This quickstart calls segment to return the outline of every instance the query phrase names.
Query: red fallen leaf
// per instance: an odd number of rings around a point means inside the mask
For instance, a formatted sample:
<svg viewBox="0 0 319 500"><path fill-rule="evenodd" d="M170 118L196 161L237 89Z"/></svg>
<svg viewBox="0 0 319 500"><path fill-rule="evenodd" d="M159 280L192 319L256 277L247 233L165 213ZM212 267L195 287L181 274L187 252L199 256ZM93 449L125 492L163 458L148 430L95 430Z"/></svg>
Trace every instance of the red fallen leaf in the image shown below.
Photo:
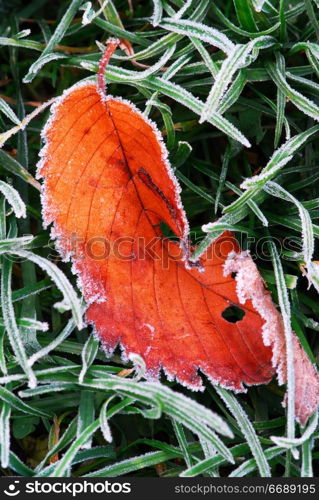
<svg viewBox="0 0 319 500"><path fill-rule="evenodd" d="M162 367L168 376L193 389L202 389L202 382L197 372L198 368L213 381L233 390L242 391L245 385L267 383L274 374L271 348L264 345L261 332L265 320L256 310L249 299L244 306L239 303L234 277L224 277L223 266L230 251L239 251L239 247L230 233L225 233L208 250L197 267L189 267L188 223L180 199L180 188L167 160L167 152L155 125L141 114L130 102L104 95L104 71L107 63L117 45L117 41L111 41L101 61L98 77L98 85L91 83L76 85L67 91L53 108L53 114L44 131L45 144L38 174L45 179L43 191L43 208L45 224L54 223L53 236L57 238L60 251L65 258L71 257L84 295L88 303L87 320L93 324L104 347L110 354L120 342L125 358L131 353L137 353L145 360L147 378L157 379ZM232 305L241 307L245 314L243 319L234 323L227 321L222 314ZM164 238L160 228L160 222L166 223L179 239L179 244Z"/></svg>

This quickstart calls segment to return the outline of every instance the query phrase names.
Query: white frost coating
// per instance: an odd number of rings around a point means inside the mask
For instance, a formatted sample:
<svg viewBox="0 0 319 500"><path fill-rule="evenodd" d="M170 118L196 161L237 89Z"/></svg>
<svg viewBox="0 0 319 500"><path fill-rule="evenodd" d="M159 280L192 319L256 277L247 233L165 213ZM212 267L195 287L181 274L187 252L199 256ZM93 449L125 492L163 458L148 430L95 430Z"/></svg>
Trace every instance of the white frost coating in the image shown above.
<svg viewBox="0 0 319 500"><path fill-rule="evenodd" d="M247 389L244 385L250 386L255 386L260 385L263 383L245 382L245 385L241 381L239 387L234 384L230 383L223 378L224 377L213 376L209 373L212 369L208 366L202 365L200 367L194 365L194 369L199 371L198 377L194 383L188 382L182 380L163 365L162 364L161 368L169 381L176 381L181 385L195 392L202 392L206 389L202 382L202 378L200 376L201 372L211 383L213 385L219 386L225 389L230 390L236 393L246 393Z"/></svg>
<svg viewBox="0 0 319 500"><path fill-rule="evenodd" d="M58 109L71 92L75 90L83 87L89 84L85 80L77 83L68 89L63 91L62 95L44 104L48 105L52 104L50 111L50 116L47 121L41 132L41 137L44 142L43 146L39 153L40 159L37 164L36 179L42 179L41 170L45 162L49 159L47 151L48 149L48 139L47 135L55 120ZM45 188L43 190L45 193Z"/></svg>
<svg viewBox="0 0 319 500"><path fill-rule="evenodd" d="M96 90L100 98L102 103L105 103L107 99L106 89L105 70L108 65L110 59L116 47L121 45L120 39L112 37L107 40L106 45L102 50L102 55L100 59L98 68L97 81ZM115 48L111 50L111 55L109 51L111 44L115 46Z"/></svg>
<svg viewBox="0 0 319 500"><path fill-rule="evenodd" d="M264 186L264 190L268 193L272 195L293 203L297 207L299 214L301 225L302 238L303 246L303 257L305 261L307 268L311 266L311 261L313 256L314 250L314 237L312 221L309 213L307 209L290 193L283 188L278 184L269 180Z"/></svg>
<svg viewBox="0 0 319 500"><path fill-rule="evenodd" d="M131 72L130 81L137 81L142 80L155 73L161 69L171 57L175 51L177 45L173 45L168 48L159 60L153 65L143 71L137 71ZM114 99L113 97L106 94L98 87L97 89L102 101L105 102L109 99L108 98ZM120 43L117 39L111 38L107 42L113 41L117 41ZM132 103L127 101L126 102L132 106ZM85 68L85 63L81 64ZM120 98L116 98L117 101ZM89 69L91 68L86 68Z"/></svg>
<svg viewBox="0 0 319 500"><path fill-rule="evenodd" d="M113 439L110 427L107 418L107 406L110 401L110 400L114 398L111 396L103 405L100 414L100 428L104 437L105 440L110 443L114 440Z"/></svg>
<svg viewBox="0 0 319 500"><path fill-rule="evenodd" d="M173 22L171 18L164 18L161 23L161 27L173 32L184 35L197 38L214 46L218 48L229 55L236 46L232 43L228 37L219 31L213 28L195 21L187 20L173 20Z"/></svg>
<svg viewBox="0 0 319 500"><path fill-rule="evenodd" d="M193 391L194 392L202 392L206 389L202 382L201 378L198 375L197 383L195 383L187 382L176 375L176 373L172 373L166 366L162 365L161 364L161 368L166 377L168 381L172 382L176 381L177 382L181 385Z"/></svg>
<svg viewBox="0 0 319 500"><path fill-rule="evenodd" d="M242 393L246 393L247 389L244 385L244 384L240 382L240 387L236 387L235 385L225 381L223 378L219 377L212 377L212 376L208 374L208 369L207 367L207 371L203 368L201 366L201 371L208 379L212 384L213 385L219 386L225 389L230 390L237 394ZM257 383L250 382L245 385L249 386L262 385Z"/></svg>
<svg viewBox="0 0 319 500"><path fill-rule="evenodd" d="M3 321L12 349L19 364L28 378L29 387L32 388L36 387L37 381L35 374L28 365L27 360L27 356L21 334L16 321L14 307L12 302L11 281L11 274L8 273L6 280L4 273L2 276L2 286L1 305Z"/></svg>
<svg viewBox="0 0 319 500"><path fill-rule="evenodd" d="M269 438L279 446L284 447L290 449L296 446L300 446L312 437L313 433L317 430L318 426L318 412L315 412L311 418L307 427L300 438L289 439L285 437L279 436L272 436Z"/></svg>
<svg viewBox="0 0 319 500"><path fill-rule="evenodd" d="M287 82L283 76L279 71L276 71L276 76L282 87L284 87L291 97L290 98L296 107L305 114L313 118L317 121L319 121L319 109L315 102L305 96L291 87Z"/></svg>
<svg viewBox="0 0 319 500"><path fill-rule="evenodd" d="M229 437L233 437L233 434L225 422L217 415L206 408L201 406L193 400L177 392L173 392L172 390L158 382L154 383L145 382L147 383L138 384L131 380L124 380L111 374L106 382L104 379L104 388L111 385L116 390L122 391L120 390L130 391L134 398L134 393L144 396L148 394L149 400L154 401L155 405L158 401L158 396L160 396L164 404L168 403L167 413L175 412L177 408L179 412L188 413L190 417L195 419L201 422L203 426L216 429L221 434L223 434ZM187 423L182 422L187 426Z"/></svg>
<svg viewBox="0 0 319 500"><path fill-rule="evenodd" d="M31 34L31 29L24 29L17 33L14 37L16 39L21 39L25 37L26 37Z"/></svg>
<svg viewBox="0 0 319 500"><path fill-rule="evenodd" d="M67 238L62 231L57 229L56 225L54 225L51 230L50 235L51 239L55 241L55 245L57 250L61 256L63 262L72 262L71 271L77 278L77 287L81 290L84 295L90 297L86 301L87 305L94 303L101 303L106 301L106 293L105 288L102 282L95 282L88 276L80 270L79 263L74 260L76 253L66 246ZM50 211L50 221L46 220L46 226L55 220L53 216ZM82 256L78 250L77 256L80 261ZM42 203L43 209L48 206Z"/></svg>
<svg viewBox="0 0 319 500"><path fill-rule="evenodd" d="M28 375L24 374L19 373L21 374L9 375L1 377L0 378L0 385L4 385L15 381L22 381L26 379ZM55 373L62 371L65 371L65 365L62 367L46 369L45 374L47 375ZM70 369L74 367L74 365L70 365ZM38 373L43 373L43 371L39 370Z"/></svg>
<svg viewBox="0 0 319 500"><path fill-rule="evenodd" d="M11 407L8 403L4 401L2 406L0 418L1 420L0 434L1 452L1 467L5 469L9 467L10 455L10 440L11 436L10 427Z"/></svg>
<svg viewBox="0 0 319 500"><path fill-rule="evenodd" d="M107 300L105 288L101 282L94 282L90 277L86 276L82 273L81 275L79 267L73 260L71 269L72 273L77 276L77 287L82 291L85 296L89 295L89 299L85 299L88 306L94 303L102 303ZM72 253L71 256L72 259Z"/></svg>
<svg viewBox="0 0 319 500"><path fill-rule="evenodd" d="M261 12L264 4L266 3L266 0L252 0L252 3L254 8L256 12Z"/></svg>
<svg viewBox="0 0 319 500"><path fill-rule="evenodd" d="M143 326L147 327L150 331L152 333L156 332L155 331L155 327L154 327L148 323L144 323Z"/></svg>
<svg viewBox="0 0 319 500"><path fill-rule="evenodd" d="M75 323L73 319L70 319L66 326L58 336L49 344L33 354L28 360L28 364L31 368L35 362L42 357L46 356L54 349L60 344L72 333L75 328Z"/></svg>
<svg viewBox="0 0 319 500"><path fill-rule="evenodd" d="M262 36L251 41L245 45L233 45L227 57L222 64L221 68L217 74L214 82L202 111L200 119L200 123L206 121L216 110L234 76L235 72L247 64L247 58L255 47L256 43L270 39L270 37Z"/></svg>
<svg viewBox="0 0 319 500"><path fill-rule="evenodd" d="M133 364L135 372L134 380L137 381L144 377L146 372L146 365L144 359L144 358L137 354L132 352L128 355L129 359Z"/></svg>
<svg viewBox="0 0 319 500"><path fill-rule="evenodd" d="M250 256L248 251L237 254L231 251L224 265L224 275L226 276L234 272L236 273L236 289L240 304L244 304L248 300L252 300L253 305L265 321L265 323L262 328L262 335L265 346L273 346L273 352L272 363L274 367L278 367L278 379L280 384L283 384L285 380L285 374L283 370L283 365L285 348L284 343L284 337L279 334L283 331L283 327L281 315L276 309L273 303L269 292L265 290L263 281L258 271L256 266Z"/></svg>
<svg viewBox="0 0 319 500"><path fill-rule="evenodd" d="M48 331L49 327L48 323L35 320L36 319L25 317L21 317L23 318L20 318L21 325L25 328L35 329L40 331L44 332ZM26 325L22 323L27 322L28 324Z"/></svg>
<svg viewBox="0 0 319 500"><path fill-rule="evenodd" d="M6 115L15 125L20 125L21 123L20 119L19 119L8 104L1 98L0 99L0 111Z"/></svg>
<svg viewBox="0 0 319 500"><path fill-rule="evenodd" d="M33 75L39 71L44 65L53 60L62 59L64 59L68 57L67 55L52 52L44 56L39 58L32 66L32 75ZM25 83L29 83L30 82L29 78L25 77L22 81Z"/></svg>
<svg viewBox="0 0 319 500"><path fill-rule="evenodd" d="M209 459L217 455L219 453L218 452L215 446L210 442L200 436L199 437L199 441L203 451L205 459ZM212 469L210 468L209 472L209 476L212 477L219 477L219 474L217 468L216 469ZM183 477L183 473L179 475ZM188 465L191 466L191 464Z"/></svg>
<svg viewBox="0 0 319 500"><path fill-rule="evenodd" d="M33 262L46 272L50 277L56 284L63 294L65 303L70 304L72 311L73 316L79 329L83 328L82 314L81 305L76 293L73 288L70 282L58 267L50 261L40 256L28 251L19 249L15 249L14 251L10 252L11 253L27 259Z"/></svg>
<svg viewBox="0 0 319 500"><path fill-rule="evenodd" d="M236 275L237 293L240 303L244 304L247 300L251 300L254 307L265 321L261 332L263 340L265 346L270 346L272 350L272 365L276 370L279 384L284 384L287 380L286 343L284 326L282 316L277 310L271 298L270 292L265 289L264 282L259 273L256 266L248 252L243 252L239 253L231 252L228 257L224 265L224 275L226 276L235 271ZM295 405L296 419L304 425L310 415L315 411L319 404L319 379L318 374L301 345L296 335L293 332L293 359L295 375Z"/></svg>
<svg viewBox="0 0 319 500"><path fill-rule="evenodd" d="M151 18L151 22L154 27L158 26L161 20L163 11L162 1L160 0L152 0L153 2L154 7L153 14Z"/></svg>
<svg viewBox="0 0 319 500"><path fill-rule="evenodd" d="M241 185L241 189L248 189L252 187L255 187L256 183L267 182L270 171L272 176L292 158L294 153L303 145L308 138L318 131L318 126L315 126L291 138L279 148L274 152L267 164L263 170L258 176L254 176L245 180Z"/></svg>
<svg viewBox="0 0 319 500"><path fill-rule="evenodd" d="M195 392L204 392L205 387L199 374L193 383L184 380L177 376L178 375L162 364L158 368L152 369L146 368L143 378L149 382L158 383L161 369L168 381L173 382L175 381L186 388ZM236 393L244 393L248 391L242 383L239 388L219 377L212 377L209 373L210 370L208 366L199 368L194 365L194 370L199 370L202 374L206 376L213 385L218 385L228 390L231 390ZM121 359L126 365L130 360L133 361L130 356L137 356L133 353L128 353L128 348L123 343L119 343L115 346L111 347L104 341L102 341L103 350L108 357L112 356L116 348L119 346L121 350ZM94 324L92 325L94 334L100 340L98 332L97 332ZM260 385L261 384L248 383L245 385L250 386ZM139 359L145 360L142 356L138 355Z"/></svg>
<svg viewBox="0 0 319 500"><path fill-rule="evenodd" d="M294 74L287 71L286 73L286 77L289 79L294 81L300 84L304 84L313 89L317 92L318 90L318 84L308 79L294 75Z"/></svg>
<svg viewBox="0 0 319 500"><path fill-rule="evenodd" d="M17 218L26 218L26 206L17 190L11 186L11 185L0 180L0 191L5 198L11 206Z"/></svg>
<svg viewBox="0 0 319 500"><path fill-rule="evenodd" d="M271 473L270 468L260 443L255 430L245 411L233 395L218 388L216 388L217 393L224 402L226 406L233 415L248 444L255 459L261 477L271 477Z"/></svg>
<svg viewBox="0 0 319 500"><path fill-rule="evenodd" d="M162 56L156 63L145 70L144 71L140 71L138 72L134 71L130 77L131 82L132 81L136 81L141 80L151 75L161 69L171 57L175 51L177 45L173 45L167 49Z"/></svg>
<svg viewBox="0 0 319 500"><path fill-rule="evenodd" d="M318 293L319 293L319 267L318 262L314 261L309 264L308 265L307 270L303 270L303 274L307 276L309 282L309 286L313 285Z"/></svg>
<svg viewBox="0 0 319 500"><path fill-rule="evenodd" d="M240 187L245 190L252 189L255 187L258 187L258 185L265 183L270 179L276 175L278 171L290 161L294 157L291 155L286 157L279 161L269 169L270 168L265 167L261 173L245 180L241 183Z"/></svg>
<svg viewBox="0 0 319 500"><path fill-rule="evenodd" d="M193 1L194 0L186 0L182 8L176 12L176 14L170 19L176 20L180 19L184 14L188 8L189 8Z"/></svg>
<svg viewBox="0 0 319 500"><path fill-rule="evenodd" d="M91 23L91 22L94 17L95 11L93 11L91 2L86 2L81 6L79 10L84 10L82 18L82 25L86 25Z"/></svg>
<svg viewBox="0 0 319 500"><path fill-rule="evenodd" d="M98 11L95 12L93 8L92 7L92 3L88 2L84 4L80 8L80 10L84 10L83 16L82 19L82 25L86 25L91 24L94 19L101 14L109 1L110 0L105 0Z"/></svg>
<svg viewBox="0 0 319 500"><path fill-rule="evenodd" d="M42 169L46 162L50 160L47 151L49 146L48 139L48 132L53 125L58 111L63 102L69 95L73 91L88 85L87 82L81 82L62 92L64 93L55 100L51 108L51 114L46 124L41 133L41 136L44 141L44 145L39 153L40 159L37 165L36 179L42 179ZM77 284L84 294L90 296L89 304L95 302L102 302L106 300L105 291L101 284L93 283L93 281L79 273L79 267L77 263L73 261L71 270L77 277ZM65 245L67 238L55 223L51 230L51 237L55 242L57 250L65 262L71 261L74 255L73 251ZM42 206L43 224L45 228L55 221L58 208L53 206L51 201L47 200L46 191L47 182L45 178L42 187L41 202Z"/></svg>
<svg viewBox="0 0 319 500"><path fill-rule="evenodd" d="M144 356L147 357L152 349L153 347L152 343L154 338L155 332L155 327L148 323L144 323L141 328L145 327L149 329L150 333L150 338L148 342L149 344L145 351Z"/></svg>

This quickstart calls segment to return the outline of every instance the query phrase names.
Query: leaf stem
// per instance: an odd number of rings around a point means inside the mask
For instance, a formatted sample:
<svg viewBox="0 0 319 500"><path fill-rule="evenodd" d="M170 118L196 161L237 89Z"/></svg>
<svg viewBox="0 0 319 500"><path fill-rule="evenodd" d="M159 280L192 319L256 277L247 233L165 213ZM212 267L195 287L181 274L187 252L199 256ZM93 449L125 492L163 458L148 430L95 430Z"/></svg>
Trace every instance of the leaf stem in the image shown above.
<svg viewBox="0 0 319 500"><path fill-rule="evenodd" d="M114 52L120 43L119 39L111 38L107 42L106 47L100 60L99 65L97 78L98 80L98 89L102 97L106 97L106 88L105 71L108 64Z"/></svg>

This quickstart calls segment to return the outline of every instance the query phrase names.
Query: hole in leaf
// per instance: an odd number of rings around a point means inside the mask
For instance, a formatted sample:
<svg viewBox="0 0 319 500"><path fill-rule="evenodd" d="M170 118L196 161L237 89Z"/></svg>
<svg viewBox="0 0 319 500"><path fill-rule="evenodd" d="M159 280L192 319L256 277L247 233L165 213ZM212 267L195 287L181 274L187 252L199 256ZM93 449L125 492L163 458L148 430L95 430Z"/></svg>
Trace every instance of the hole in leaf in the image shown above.
<svg viewBox="0 0 319 500"><path fill-rule="evenodd" d="M222 313L222 317L227 321L231 323L235 323L242 320L245 315L245 313L242 309L238 307L233 305L226 308Z"/></svg>

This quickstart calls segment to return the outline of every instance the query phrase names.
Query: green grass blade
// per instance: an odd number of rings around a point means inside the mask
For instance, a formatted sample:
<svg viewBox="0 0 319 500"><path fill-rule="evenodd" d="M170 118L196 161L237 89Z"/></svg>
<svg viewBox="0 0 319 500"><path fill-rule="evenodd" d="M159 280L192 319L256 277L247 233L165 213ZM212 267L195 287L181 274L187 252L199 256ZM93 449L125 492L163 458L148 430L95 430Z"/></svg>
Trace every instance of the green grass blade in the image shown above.
<svg viewBox="0 0 319 500"><path fill-rule="evenodd" d="M4 387L0 387L0 399L21 412L31 415L45 417L51 417L50 413L45 412L37 409L25 403L21 400L14 394Z"/></svg>
<svg viewBox="0 0 319 500"><path fill-rule="evenodd" d="M254 472L256 470L257 466L256 459L249 459L241 464L240 466L233 470L229 476L230 477L243 477ZM265 457L267 461L268 461L277 456L282 454L285 451L280 447L273 447L266 450L265 451Z"/></svg>
<svg viewBox="0 0 319 500"><path fill-rule="evenodd" d="M5 469L9 466L10 458L10 427L11 407L8 403L4 401L1 406L0 417L0 436L1 458L0 463L1 461L1 467Z"/></svg>
<svg viewBox="0 0 319 500"><path fill-rule="evenodd" d="M216 110L225 93L228 86L232 80L235 73L241 68L248 64L248 57L252 51L258 47L260 49L269 47L274 43L274 39L270 37L265 36L254 39L245 45L236 45L231 51L221 66L220 70L216 76L215 81L211 89L206 102L203 108L200 118L201 123L210 118Z"/></svg>
<svg viewBox="0 0 319 500"><path fill-rule="evenodd" d="M234 45L224 34L213 28L205 26L200 23L194 21L188 20L177 20L171 21L170 19L164 18L161 23L160 27L178 34L185 35L189 37L196 38L202 41L207 42L212 45L229 54L234 49Z"/></svg>
<svg viewBox="0 0 319 500"><path fill-rule="evenodd" d="M25 219L26 215L26 207L17 190L8 184L0 180L0 191L2 194L6 199L11 206L17 218L24 217Z"/></svg>
<svg viewBox="0 0 319 500"><path fill-rule="evenodd" d="M26 84L27 83L31 82L37 74L41 67L53 57L59 55L55 54L56 55L52 54L53 49L60 41L63 37L66 31L79 8L83 1L84 0L72 0L57 27L55 31L42 53L39 59L32 64L23 80Z"/></svg>
<svg viewBox="0 0 319 500"><path fill-rule="evenodd" d="M7 103L3 98L0 98L0 112L1 112L6 116L14 123L18 125L22 124L21 123L19 119Z"/></svg>
<svg viewBox="0 0 319 500"><path fill-rule="evenodd" d="M23 343L16 321L14 310L12 303L12 293L11 289L12 273L12 267L13 263L6 257L2 257L1 289L1 305L5 328L13 351L21 367L28 377L30 387L35 387L37 382L34 374L28 363L27 357Z"/></svg>
<svg viewBox="0 0 319 500"><path fill-rule="evenodd" d="M154 5L154 9L153 14L151 20L152 24L154 27L158 26L161 21L161 20L163 13L163 8L162 1L160 0L152 0Z"/></svg>
<svg viewBox="0 0 319 500"><path fill-rule="evenodd" d="M269 465L256 433L256 432L243 409L232 394L226 390L220 387L215 387L216 391L223 400L231 412L233 414L240 429L244 435L254 457L259 473L261 477L271 477L271 473Z"/></svg>
<svg viewBox="0 0 319 500"><path fill-rule="evenodd" d="M72 311L74 319L78 328L79 329L83 328L82 313L82 309L81 304L72 286L69 281L59 268L54 264L48 260L40 256L28 251L22 250L15 250L13 253L18 256L27 259L36 264L45 271L46 271L51 278L56 284L63 294L66 306L70 308Z"/></svg>
<svg viewBox="0 0 319 500"><path fill-rule="evenodd" d="M172 419L172 423L174 430L179 446L182 450L185 462L188 468L192 466L193 462L191 455L189 452L188 448L188 444L184 430L182 425L178 422Z"/></svg>
<svg viewBox="0 0 319 500"><path fill-rule="evenodd" d="M233 0L238 20L240 24L245 30L249 31L253 31L253 32L258 30L253 14L249 0Z"/></svg>
<svg viewBox="0 0 319 500"><path fill-rule="evenodd" d="M83 431L84 431L94 422L95 416L95 397L94 392L83 390L80 395L80 399L78 415L77 430L77 437L80 437ZM81 449L90 449L92 446L92 436L87 441L82 444Z"/></svg>
<svg viewBox="0 0 319 500"><path fill-rule="evenodd" d="M85 375L88 369L93 362L97 354L99 347L99 339L98 341L92 333L88 339L83 348L82 355L82 368L81 372L79 376L79 382L82 383Z"/></svg>
<svg viewBox="0 0 319 500"><path fill-rule="evenodd" d="M294 439L295 435L295 382L294 367L293 346L293 342L292 338L293 334L291 327L291 311L289 299L284 277L282 266L275 244L271 240L268 245L272 259L278 292L278 300L281 311L284 326L286 345L287 380L287 437L290 439Z"/></svg>
<svg viewBox="0 0 319 500"><path fill-rule="evenodd" d="M97 431L100 426L100 420L98 419L93 422L85 429L83 431L72 444L64 455L54 468L53 472L49 474L49 477L62 477L68 472L77 453L81 448L88 440ZM124 408L131 402L127 400L123 400L122 402L112 408L108 412L108 416L109 418Z"/></svg>
<svg viewBox="0 0 319 500"><path fill-rule="evenodd" d="M265 183L272 179L292 158L295 153L312 135L316 134L319 130L319 126L315 126L295 136L288 140L285 144L275 151L266 166L262 171L262 173L246 180L241 184L241 188L248 190L241 195L238 199L229 206L225 207L224 212L227 213L232 212L245 204L249 200L258 193L259 190L263 187Z"/></svg>
<svg viewBox="0 0 319 500"><path fill-rule="evenodd" d="M277 55L277 60L276 64L270 63L270 62L266 64L267 71L282 93L302 112L309 116L318 121L319 119L319 108L316 104L294 89L288 84L282 71L282 68L279 62L279 58Z"/></svg>
<svg viewBox="0 0 319 500"><path fill-rule="evenodd" d="M210 458L206 458L189 468L184 471L179 475L182 477L194 477L199 475L204 474L211 469L222 465L226 465L227 463L221 455L217 454L216 456ZM242 444L232 447L231 450L234 459L245 454L250 450L247 444Z"/></svg>

